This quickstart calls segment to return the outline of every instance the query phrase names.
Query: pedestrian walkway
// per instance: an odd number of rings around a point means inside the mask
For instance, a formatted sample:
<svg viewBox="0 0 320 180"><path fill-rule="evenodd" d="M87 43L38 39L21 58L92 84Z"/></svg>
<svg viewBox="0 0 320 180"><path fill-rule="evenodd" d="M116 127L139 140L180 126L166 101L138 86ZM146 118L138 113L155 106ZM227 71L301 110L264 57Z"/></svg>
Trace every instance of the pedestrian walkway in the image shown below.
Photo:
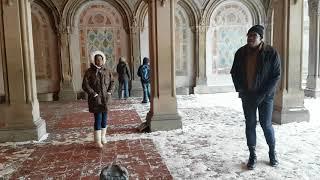
<svg viewBox="0 0 320 180"><path fill-rule="evenodd" d="M115 163L127 168L131 179L173 179L169 171L151 139L142 139L109 141L102 149L98 149L94 146L93 139L93 116L88 111L86 101L77 101L73 102L53 102L40 104L41 117L46 120L47 126L48 138L42 142L10 143L1 144L0 157L0 173L0 178L11 179L97 179L102 168L113 163ZM131 99L127 101L114 100L111 105L108 117L108 123L107 136L138 133L138 127L142 121L135 109L133 107L134 103L140 103L141 99Z"/></svg>

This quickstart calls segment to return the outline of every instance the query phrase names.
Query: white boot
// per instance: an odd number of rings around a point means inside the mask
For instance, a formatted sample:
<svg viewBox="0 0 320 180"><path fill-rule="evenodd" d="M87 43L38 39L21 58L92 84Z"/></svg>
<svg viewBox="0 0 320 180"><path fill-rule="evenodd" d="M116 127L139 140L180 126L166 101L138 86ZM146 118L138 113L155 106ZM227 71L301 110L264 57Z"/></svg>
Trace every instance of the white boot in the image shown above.
<svg viewBox="0 0 320 180"><path fill-rule="evenodd" d="M97 147L102 148L103 146L101 142L101 130L96 130L94 134L94 140L97 146Z"/></svg>
<svg viewBox="0 0 320 180"><path fill-rule="evenodd" d="M107 143L106 136L107 126L106 128L102 128L101 131L101 140L102 144L106 144Z"/></svg>

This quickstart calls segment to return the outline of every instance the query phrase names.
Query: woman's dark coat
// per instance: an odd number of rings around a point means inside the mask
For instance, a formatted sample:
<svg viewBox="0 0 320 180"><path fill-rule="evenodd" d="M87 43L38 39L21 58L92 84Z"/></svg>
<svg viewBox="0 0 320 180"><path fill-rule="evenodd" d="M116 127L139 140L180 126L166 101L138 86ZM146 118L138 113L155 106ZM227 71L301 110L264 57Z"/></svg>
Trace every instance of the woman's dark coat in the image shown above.
<svg viewBox="0 0 320 180"><path fill-rule="evenodd" d="M108 111L108 105L111 100L111 93L113 92L114 88L114 80L112 74L112 72L107 68L103 66L99 70L95 65L91 64L90 67L85 73L83 80L82 87L84 91L88 94L88 100L89 112L93 113L104 112ZM99 95L95 97L94 97L97 93Z"/></svg>

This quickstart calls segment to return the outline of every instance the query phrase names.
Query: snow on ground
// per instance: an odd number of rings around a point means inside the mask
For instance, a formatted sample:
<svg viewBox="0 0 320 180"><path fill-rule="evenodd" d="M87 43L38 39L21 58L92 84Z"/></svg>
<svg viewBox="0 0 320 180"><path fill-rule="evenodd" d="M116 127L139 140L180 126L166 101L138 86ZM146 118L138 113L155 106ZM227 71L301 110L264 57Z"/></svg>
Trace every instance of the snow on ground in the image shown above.
<svg viewBox="0 0 320 180"><path fill-rule="evenodd" d="M248 151L246 145L244 122L244 117L242 111L241 102L236 93L220 93L222 94L202 95L178 96L178 109L179 113L182 117L183 129L166 132L155 132L147 134L141 134L121 135L108 137L109 140L149 138L153 139L160 153L174 178L175 179L285 179L320 179L320 148L319 144L320 134L320 120L319 115L320 99L305 99L305 105L310 111L310 122L293 123L282 125L274 125L277 145L276 146L280 163L279 167L275 168L268 166L268 147L265 141L261 127L257 125L257 149L258 163L256 169L252 171L246 170L246 164L248 156ZM149 107L145 105L135 104L134 107L141 117L145 117L145 113Z"/></svg>

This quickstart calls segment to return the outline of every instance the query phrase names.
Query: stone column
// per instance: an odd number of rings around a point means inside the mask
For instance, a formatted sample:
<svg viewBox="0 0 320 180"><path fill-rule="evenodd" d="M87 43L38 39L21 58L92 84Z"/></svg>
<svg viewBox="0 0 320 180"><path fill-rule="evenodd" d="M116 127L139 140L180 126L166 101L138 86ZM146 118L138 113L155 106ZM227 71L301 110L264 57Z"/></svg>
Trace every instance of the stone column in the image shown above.
<svg viewBox="0 0 320 180"><path fill-rule="evenodd" d="M320 97L320 57L319 53L320 49L320 13L319 0L310 0L308 1L309 5L309 15L310 19L309 40L309 53L308 70L307 83L305 91L305 95L310 97L314 97L315 98Z"/></svg>
<svg viewBox="0 0 320 180"><path fill-rule="evenodd" d="M131 71L132 79L131 83L132 87L130 96L137 96L141 97L142 95L142 89L140 79L137 75L137 70L141 63L140 64L141 59L140 42L140 27L138 26L136 17L134 17L132 21L132 24L130 28L131 46L131 53L132 57L131 66Z"/></svg>
<svg viewBox="0 0 320 180"><path fill-rule="evenodd" d="M3 20L3 27L0 27L3 31L5 57L3 60L6 68L6 72L4 75L7 79L5 88L8 89L7 99L6 103L0 105L0 110L1 118L4 123L0 128L0 142L16 141L37 140L41 139L42 136L46 134L46 126L45 121L40 118L39 105L37 98L33 45L32 31L31 14L30 2L26 0L11 0L7 1L2 1L1 17Z"/></svg>
<svg viewBox="0 0 320 180"><path fill-rule="evenodd" d="M196 25L196 45L197 53L196 60L197 58L196 69L196 87L194 88L194 92L197 93L207 92L207 86L206 67L206 27L204 22L203 19L197 27Z"/></svg>
<svg viewBox="0 0 320 180"><path fill-rule="evenodd" d="M59 33L59 38L61 50L60 49L61 65L61 71L62 75L61 79L62 79L61 83L60 88L59 100L65 101L70 100L75 100L77 99L77 95L74 89L74 85L72 79L72 74L73 76L72 70L72 66L70 54L70 27L68 27L60 26Z"/></svg>
<svg viewBox="0 0 320 180"><path fill-rule="evenodd" d="M304 106L304 93L301 87L301 74L302 48L303 26L303 1L288 0L290 1L274 1L273 7L274 9L274 36L273 43L279 52L281 57L282 75L278 90L276 96L273 117L273 122L280 124L294 122L309 121L309 111Z"/></svg>
<svg viewBox="0 0 320 180"><path fill-rule="evenodd" d="M273 15L273 10L272 12L271 8L268 8L267 14L267 18L264 25L265 25L264 42L270 45L273 45L273 41L272 43L273 37L273 33L272 28L273 30L273 20L274 16Z"/></svg>
<svg viewBox="0 0 320 180"><path fill-rule="evenodd" d="M181 117L179 115L177 111L177 104L175 82L175 24L175 15L174 11L176 3L175 0L148 0L149 20L150 59L151 73L152 71L151 80L151 97L150 110L147 116L147 123L151 126L151 131L162 130L170 130L180 128L182 127Z"/></svg>

